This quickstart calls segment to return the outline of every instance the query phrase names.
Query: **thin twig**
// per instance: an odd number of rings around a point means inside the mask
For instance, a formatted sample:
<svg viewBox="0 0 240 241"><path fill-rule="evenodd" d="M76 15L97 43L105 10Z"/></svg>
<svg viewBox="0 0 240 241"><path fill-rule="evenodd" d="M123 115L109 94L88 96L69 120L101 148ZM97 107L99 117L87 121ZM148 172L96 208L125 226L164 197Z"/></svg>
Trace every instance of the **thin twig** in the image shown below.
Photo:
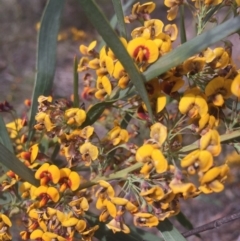
<svg viewBox="0 0 240 241"><path fill-rule="evenodd" d="M224 217L213 221L209 223L203 225L199 227L193 229L189 231L187 231L181 234L185 237L188 237L205 231L213 229L218 228L224 224L228 223L229 222L233 221L240 218L240 211L239 211L235 213Z"/></svg>

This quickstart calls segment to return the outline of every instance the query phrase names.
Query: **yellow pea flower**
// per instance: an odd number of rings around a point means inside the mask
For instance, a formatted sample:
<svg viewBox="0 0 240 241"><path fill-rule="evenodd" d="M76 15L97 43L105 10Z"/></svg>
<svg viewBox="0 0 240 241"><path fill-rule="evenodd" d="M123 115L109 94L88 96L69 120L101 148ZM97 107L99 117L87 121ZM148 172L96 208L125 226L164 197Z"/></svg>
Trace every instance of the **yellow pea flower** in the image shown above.
<svg viewBox="0 0 240 241"><path fill-rule="evenodd" d="M71 108L65 111L65 116L67 120L67 124L71 125L74 124L78 126L81 126L82 124L86 119L86 112L83 110L79 108Z"/></svg>
<svg viewBox="0 0 240 241"><path fill-rule="evenodd" d="M217 130L210 130L202 136L200 140L199 145L200 150L207 150L214 156L218 156L220 154L221 150L221 146L219 132L218 134Z"/></svg>
<svg viewBox="0 0 240 241"><path fill-rule="evenodd" d="M157 217L154 215L149 213L139 212L135 214L134 213L134 217L133 221L135 226L144 227L152 227L157 226L159 222Z"/></svg>
<svg viewBox="0 0 240 241"><path fill-rule="evenodd" d="M124 222L122 217L117 217L113 219L107 224L106 225L107 227L113 231L113 233L120 232L126 233L126 234L130 233L130 229L128 227Z"/></svg>
<svg viewBox="0 0 240 241"><path fill-rule="evenodd" d="M156 149L151 145L149 144L145 144L138 149L136 153L136 160L139 162L143 162L145 163L143 166L141 171L140 172L144 171L147 165L148 167L149 163L151 163L153 164L155 168L157 173L161 173L165 172L168 168L168 163L167 161L160 150Z"/></svg>
<svg viewBox="0 0 240 241"><path fill-rule="evenodd" d="M182 97L179 103L179 109L182 114L188 114L189 117L192 118L198 115L198 114L201 116L206 115L208 111L208 106L206 100L200 95L196 95L193 90L190 93L190 91Z"/></svg>
<svg viewBox="0 0 240 241"><path fill-rule="evenodd" d="M98 158L99 152L97 147L89 142L88 142L84 143L84 144L80 146L79 150L82 155L82 158L85 163L86 167L87 166L91 165L91 162L96 160Z"/></svg>
<svg viewBox="0 0 240 241"><path fill-rule="evenodd" d="M125 143L129 140L129 135L127 130L123 129L121 129L121 127L117 125L113 129L109 131L108 135L109 139L112 143L115 146L120 144Z"/></svg>
<svg viewBox="0 0 240 241"><path fill-rule="evenodd" d="M205 150L196 150L190 153L181 160L181 167L186 168L187 168L188 173L192 175L196 173L197 172L201 174L209 170L213 165L213 159L212 155L209 151Z"/></svg>
<svg viewBox="0 0 240 241"><path fill-rule="evenodd" d="M45 206L48 201L50 200L56 203L59 200L60 196L58 190L55 188L54 187L40 186L35 191L32 197L32 199L36 199L34 198L37 197L41 199L39 203L39 207L41 207Z"/></svg>
<svg viewBox="0 0 240 241"><path fill-rule="evenodd" d="M229 168L225 163L224 165L216 167L214 167L204 174L200 180L200 182L201 186L199 188L202 192L206 194L214 192L221 192L224 188L223 182L225 181L229 172Z"/></svg>
<svg viewBox="0 0 240 241"><path fill-rule="evenodd" d="M36 171L35 176L35 178L40 180L41 185L45 185L49 183L48 182L52 181L55 184L57 184L60 178L60 172L57 166L55 165L50 165L49 163L45 163Z"/></svg>
<svg viewBox="0 0 240 241"><path fill-rule="evenodd" d="M153 40L146 40L146 39L142 37L139 37L134 39L129 42L127 48L128 52L133 59L138 63L141 64L145 63L149 64L154 62L158 59L159 53L157 45L155 44Z"/></svg>
<svg viewBox="0 0 240 241"><path fill-rule="evenodd" d="M193 197L199 194L200 193L197 189L193 183L184 183L179 180L178 181L175 177L170 183L169 186L174 194L182 194L182 195L184 198L185 199Z"/></svg>
<svg viewBox="0 0 240 241"><path fill-rule="evenodd" d="M212 100L213 104L217 106L222 106L224 103L224 99L226 99L230 97L231 95L231 90L232 80L230 79L225 79L222 77L216 77L209 82L205 88L205 93L207 97L211 100Z"/></svg>
<svg viewBox="0 0 240 241"><path fill-rule="evenodd" d="M156 141L160 146L164 143L167 137L167 127L158 122L158 123L153 124L150 128L150 137Z"/></svg>
<svg viewBox="0 0 240 241"><path fill-rule="evenodd" d="M80 184L80 177L78 173L70 170L69 168L61 168L60 171L60 177L58 183L60 184L60 188L59 191L62 192L69 188L73 191L77 190Z"/></svg>

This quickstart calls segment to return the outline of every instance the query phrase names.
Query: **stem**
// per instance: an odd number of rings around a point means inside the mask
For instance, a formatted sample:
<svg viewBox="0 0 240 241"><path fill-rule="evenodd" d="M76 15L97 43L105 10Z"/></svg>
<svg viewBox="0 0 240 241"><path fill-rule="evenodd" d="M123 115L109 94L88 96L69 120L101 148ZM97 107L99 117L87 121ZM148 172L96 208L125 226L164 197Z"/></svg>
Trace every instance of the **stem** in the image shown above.
<svg viewBox="0 0 240 241"><path fill-rule="evenodd" d="M99 180L112 181L110 180L120 179L126 177L127 174L138 169L142 167L144 163L140 162L137 163L129 167L115 173L110 174L108 177L103 176L97 177L91 181L88 181L80 185L81 186L77 189L80 190L96 185L97 185Z"/></svg>
<svg viewBox="0 0 240 241"><path fill-rule="evenodd" d="M240 137L240 131L239 129L230 133L224 134L220 136L220 141L222 142L233 139L239 137ZM198 140L193 143L193 144L186 146L179 150L179 152L187 152L197 149L199 146L199 140Z"/></svg>
<svg viewBox="0 0 240 241"><path fill-rule="evenodd" d="M188 237L205 231L213 229L218 228L224 224L228 223L229 222L233 221L240 218L240 212L238 212L233 214L232 214L216 220L201 226L193 229L189 231L185 232L182 234L184 237Z"/></svg>

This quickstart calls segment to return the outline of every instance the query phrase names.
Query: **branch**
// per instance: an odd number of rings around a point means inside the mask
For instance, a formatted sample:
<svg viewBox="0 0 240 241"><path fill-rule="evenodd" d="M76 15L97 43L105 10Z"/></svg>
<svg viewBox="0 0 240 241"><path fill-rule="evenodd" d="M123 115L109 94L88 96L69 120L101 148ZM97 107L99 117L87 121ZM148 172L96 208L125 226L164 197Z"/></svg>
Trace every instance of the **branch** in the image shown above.
<svg viewBox="0 0 240 241"><path fill-rule="evenodd" d="M189 231L187 231L181 234L185 237L185 238L202 232L213 229L218 228L224 224L228 223L229 222L233 221L240 218L240 211L239 211L235 213L224 217L213 221L209 223L203 225L199 227L193 229Z"/></svg>

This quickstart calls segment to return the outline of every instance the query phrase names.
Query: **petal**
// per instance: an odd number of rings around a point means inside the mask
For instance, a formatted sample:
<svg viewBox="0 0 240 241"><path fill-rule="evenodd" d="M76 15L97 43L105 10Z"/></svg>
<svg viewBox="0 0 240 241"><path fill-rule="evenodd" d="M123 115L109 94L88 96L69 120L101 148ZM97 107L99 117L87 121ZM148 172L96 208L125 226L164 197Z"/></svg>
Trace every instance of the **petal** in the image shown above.
<svg viewBox="0 0 240 241"><path fill-rule="evenodd" d="M202 136L199 143L199 147L202 151L203 150L207 148L207 146L209 146L212 136L212 130L210 130Z"/></svg>
<svg viewBox="0 0 240 241"><path fill-rule="evenodd" d="M46 186L40 186L35 190L34 195L34 196L38 197L43 194L46 194L48 189L48 187Z"/></svg>
<svg viewBox="0 0 240 241"><path fill-rule="evenodd" d="M62 222L62 226L67 227L75 226L78 222L79 220L77 218L73 217L70 218Z"/></svg>
<svg viewBox="0 0 240 241"><path fill-rule="evenodd" d="M167 24L164 28L165 33L169 35L171 39L171 41L175 41L177 39L178 33L178 29L176 25L177 24Z"/></svg>
<svg viewBox="0 0 240 241"><path fill-rule="evenodd" d="M126 205L129 201L126 199L124 198L114 197L110 199L112 200L111 201L113 204L122 206Z"/></svg>
<svg viewBox="0 0 240 241"><path fill-rule="evenodd" d="M71 172L72 171L68 168L61 168L60 171L60 180L62 178L69 177L69 176Z"/></svg>
<svg viewBox="0 0 240 241"><path fill-rule="evenodd" d="M41 175L45 172L49 170L48 169L50 165L49 163L45 163L36 171L35 176L36 179L41 179Z"/></svg>
<svg viewBox="0 0 240 241"><path fill-rule="evenodd" d="M220 181L216 180L214 180L214 181L208 184L209 188L214 192L218 192L216 193L223 191L224 187L224 186Z"/></svg>
<svg viewBox="0 0 240 241"><path fill-rule="evenodd" d="M196 150L190 153L181 160L181 167L185 168L190 166L193 165L193 164L198 158L200 154L200 150Z"/></svg>
<svg viewBox="0 0 240 241"><path fill-rule="evenodd" d="M193 105L195 102L195 95L193 94L185 94L181 99L179 103L179 110L182 114L186 114L188 111L191 105Z"/></svg>
<svg viewBox="0 0 240 241"><path fill-rule="evenodd" d="M160 150L156 149L154 149L151 154L151 156L153 160L156 170L157 173L162 173L166 171L168 167L168 163L167 161Z"/></svg>
<svg viewBox="0 0 240 241"><path fill-rule="evenodd" d="M12 225L12 224L9 218L4 214L0 214L0 216L4 223L9 227L13 226Z"/></svg>
<svg viewBox="0 0 240 241"><path fill-rule="evenodd" d="M59 193L57 189L53 187L48 187L47 192L47 193L51 199L52 201L56 203L59 199L60 197Z"/></svg>
<svg viewBox="0 0 240 241"><path fill-rule="evenodd" d="M170 21L174 20L176 18L178 11L178 7L179 9L178 5L176 5L172 7L171 6L170 10L166 11L168 12L167 19Z"/></svg>
<svg viewBox="0 0 240 241"><path fill-rule="evenodd" d="M72 171L69 176L69 181L70 181L69 185L72 191L73 191L77 190L80 185L80 177L78 173L73 171Z"/></svg>
<svg viewBox="0 0 240 241"><path fill-rule="evenodd" d="M32 146L30 152L31 150L31 159L30 157L31 163L37 158L38 152L39 151L38 144L36 144Z"/></svg>
<svg viewBox="0 0 240 241"><path fill-rule="evenodd" d="M195 105L198 106L199 110L199 115L202 116L207 114L208 112L208 106L206 101L202 96L198 95L197 95L195 99Z"/></svg>
<svg viewBox="0 0 240 241"><path fill-rule="evenodd" d="M37 229L33 231L30 236L30 239L34 240L41 239L43 234L43 231L39 229Z"/></svg>
<svg viewBox="0 0 240 241"><path fill-rule="evenodd" d="M136 157L135 155L136 160L140 162L144 162L148 160L151 155L153 150L154 150L153 146L149 144L146 144L144 145L139 148L138 149L136 153Z"/></svg>
<svg viewBox="0 0 240 241"><path fill-rule="evenodd" d="M162 145L165 141L167 137L167 127L163 125L160 123L156 123L150 127L150 137L157 141L160 144L158 145Z"/></svg>
<svg viewBox="0 0 240 241"><path fill-rule="evenodd" d="M103 76L101 80L102 82L103 87L107 94L110 95L112 91L112 86L110 81L108 77L107 76Z"/></svg>
<svg viewBox="0 0 240 241"><path fill-rule="evenodd" d="M232 94L239 98L240 98L240 74L238 74L234 79L231 85L231 90Z"/></svg>
<svg viewBox="0 0 240 241"><path fill-rule="evenodd" d="M86 229L87 225L85 221L83 220L79 220L76 225L75 228L79 233L81 233Z"/></svg>
<svg viewBox="0 0 240 241"><path fill-rule="evenodd" d="M221 167L214 167L212 168L204 174L200 181L201 185L207 183L211 182L219 176L221 172Z"/></svg>
<svg viewBox="0 0 240 241"><path fill-rule="evenodd" d="M158 59L159 53L158 48L154 41L150 40L147 40L145 43L144 47L146 52L145 55L145 57L148 63L152 63L156 61Z"/></svg>
<svg viewBox="0 0 240 241"><path fill-rule="evenodd" d="M84 110L80 109L79 109L76 114L75 119L78 125L80 126L86 119L86 112Z"/></svg>
<svg viewBox="0 0 240 241"><path fill-rule="evenodd" d="M113 218L115 218L117 214L117 210L115 205L110 201L106 201L106 206L109 213Z"/></svg>
<svg viewBox="0 0 240 241"><path fill-rule="evenodd" d="M206 85L205 90L206 96L209 96L215 94L217 90L223 87L224 85L224 78L222 77L217 77L213 79L207 84L207 87Z"/></svg>
<svg viewBox="0 0 240 241"><path fill-rule="evenodd" d="M127 50L129 54L132 58L136 58L137 54L136 50L139 46L143 47L144 46L146 41L147 41L146 39L142 37L139 37L134 39L130 41L129 42L127 48Z"/></svg>
<svg viewBox="0 0 240 241"><path fill-rule="evenodd" d="M208 151L206 150L202 150L204 151L200 151L199 159L200 165L200 170L203 172L205 172L209 170L213 165L213 158L212 154Z"/></svg>
<svg viewBox="0 0 240 241"><path fill-rule="evenodd" d="M158 98L157 99L156 109L156 113L158 113L162 111L166 105L167 101L167 97L163 94L160 94Z"/></svg>
<svg viewBox="0 0 240 241"><path fill-rule="evenodd" d="M59 168L55 165L50 165L48 169L48 171L51 175L51 179L54 184L57 184L60 178L60 172Z"/></svg>

